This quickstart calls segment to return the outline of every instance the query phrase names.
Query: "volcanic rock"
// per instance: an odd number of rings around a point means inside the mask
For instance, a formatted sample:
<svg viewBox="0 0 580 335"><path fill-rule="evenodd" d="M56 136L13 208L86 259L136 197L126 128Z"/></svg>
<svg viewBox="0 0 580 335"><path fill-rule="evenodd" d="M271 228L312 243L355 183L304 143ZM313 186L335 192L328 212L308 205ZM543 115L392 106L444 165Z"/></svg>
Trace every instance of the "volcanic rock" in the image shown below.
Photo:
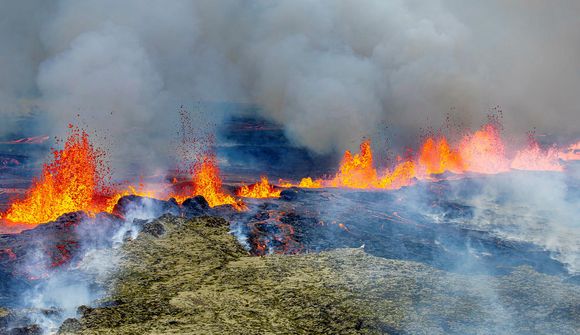
<svg viewBox="0 0 580 335"><path fill-rule="evenodd" d="M83 317L87 315L93 311L93 308L90 307L85 305L82 305L77 308L77 315Z"/></svg>
<svg viewBox="0 0 580 335"><path fill-rule="evenodd" d="M41 335L44 333L39 325L33 324L35 325L31 325L12 329L6 334L11 335Z"/></svg>
<svg viewBox="0 0 580 335"><path fill-rule="evenodd" d="M188 198L182 203L182 207L183 215L188 218L192 218L194 217L206 215L210 209L210 207L208 203L204 197L199 195L192 198Z"/></svg>
<svg viewBox="0 0 580 335"><path fill-rule="evenodd" d="M61 326L60 326L57 334L61 335L70 334L74 334L82 329L82 327L80 323L77 319L73 318L70 318L65 320Z"/></svg>
<svg viewBox="0 0 580 335"><path fill-rule="evenodd" d="M159 237L165 233L165 228L163 224L158 220L155 221L146 223L143 225L142 232L145 233L149 234L155 237Z"/></svg>
<svg viewBox="0 0 580 335"><path fill-rule="evenodd" d="M208 214L209 215L222 217L227 218L231 217L234 214L238 213L238 211L234 206L229 204L224 204L226 205L221 205L211 208Z"/></svg>
<svg viewBox="0 0 580 335"><path fill-rule="evenodd" d="M27 160L26 156L3 153L0 153L0 168L12 167L16 167L20 165Z"/></svg>
<svg viewBox="0 0 580 335"><path fill-rule="evenodd" d="M299 193L301 190L297 188L291 188L289 189L283 190L280 195L280 199L288 201L292 201L297 199L299 197Z"/></svg>
<svg viewBox="0 0 580 335"><path fill-rule="evenodd" d="M516 267L511 274L499 276L459 274L440 270L428 265L411 261L387 259L366 254L364 249L341 249L293 256L273 255L266 257L250 257L229 232L225 220L205 217L190 220L166 215L158 220L167 230L159 239L145 233L122 247L123 261L109 300L119 302L109 306L95 308L79 319L81 327L77 334L151 334L156 333L239 334L241 329L248 334L268 333L285 334L497 334L575 334L580 320L577 307L580 300L580 287L564 283L561 278L539 273L529 266Z"/></svg>
<svg viewBox="0 0 580 335"><path fill-rule="evenodd" d="M4 306L15 297L4 296L3 292L22 292L29 284L30 278L40 277L46 270L47 265L53 268L63 266L74 260L80 251L95 248L108 247L112 246L112 238L124 222L116 216L101 212L91 219L85 212L75 212L63 215L53 222L42 224L18 234L0 235L0 277L2 281L0 288L6 288L0 292L0 306Z"/></svg>
<svg viewBox="0 0 580 335"><path fill-rule="evenodd" d="M88 219L89 217L85 212L81 211L77 211L77 212L66 213L62 215L56 219L56 223L59 225L69 226L70 225L77 225L81 223L83 221Z"/></svg>
<svg viewBox="0 0 580 335"><path fill-rule="evenodd" d="M135 195L129 195L121 198L119 200L113 209L113 213L122 217L126 217L130 216L138 218L153 218L165 214L180 215L180 208L176 200L172 198L167 201L147 197L143 197Z"/></svg>

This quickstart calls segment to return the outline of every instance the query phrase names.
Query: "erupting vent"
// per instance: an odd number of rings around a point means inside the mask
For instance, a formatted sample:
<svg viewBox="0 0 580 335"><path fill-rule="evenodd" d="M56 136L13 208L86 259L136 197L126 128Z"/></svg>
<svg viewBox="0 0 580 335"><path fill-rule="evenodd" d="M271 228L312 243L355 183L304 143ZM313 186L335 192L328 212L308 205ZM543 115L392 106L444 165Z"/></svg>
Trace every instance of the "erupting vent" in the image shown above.
<svg viewBox="0 0 580 335"><path fill-rule="evenodd" d="M270 185L266 176L262 176L260 182L249 186L244 185L238 190L237 195L241 197L254 198L276 198L280 196L282 190L277 190L274 186Z"/></svg>
<svg viewBox="0 0 580 335"><path fill-rule="evenodd" d="M108 206L106 200L99 199L97 193L103 189L103 174L107 171L98 171L102 166L102 152L95 149L89 140L88 134L84 131L70 125L71 133L67 139L63 150L54 150L51 162L44 164L41 176L33 181L32 187L28 191L23 199L15 201L5 214L4 218L13 222L26 223L40 223L54 220L64 213L73 212L81 210L92 212L104 211Z"/></svg>
<svg viewBox="0 0 580 335"><path fill-rule="evenodd" d="M43 166L41 176L35 180L23 198L15 200L3 216L4 220L10 223L38 224L54 220L63 214L82 210L91 215L100 212L112 213L115 205L122 196L136 195L165 200L174 198L180 203L193 196L203 196L211 207L229 205L239 211L247 209L241 198L278 198L283 188L293 187L308 188L339 187L359 189L381 189L392 190L411 185L418 180L443 179L450 173L458 175L467 173L496 174L511 170L564 171L562 161L579 159L580 144L576 143L565 150L559 150L554 146L544 149L531 137L526 148L514 150L510 160L504 141L501 137L499 123L492 120L476 132L468 133L454 145L443 135L426 137L416 155L397 156L397 164L380 172L375 165L370 140L362 141L359 153L345 152L338 171L333 177L325 179L306 177L296 184L281 179L278 186L271 185L267 177L263 175L258 183L241 186L233 195L224 190L216 155L211 149L203 151L202 158L189 168L190 180L179 183L175 177L172 183L154 187L142 183L137 187L127 185L119 190L104 184L110 173L103 160L103 152L92 145L85 131L70 125L70 133L62 150L53 150L52 160Z"/></svg>
<svg viewBox="0 0 580 335"><path fill-rule="evenodd" d="M374 166L370 140L365 140L360 146L360 152L353 155L349 150L345 152L338 172L332 179L315 181L310 177L305 178L297 185L282 182L282 186L296 186L304 188L335 187L342 187L364 189L397 189L410 185L416 180L428 180L434 176L449 172L456 174L472 173L495 174L506 172L510 169L536 171L563 171L564 168L559 159L570 160L576 159L577 155L573 148L561 153L553 146L544 151L532 137L527 147L516 151L514 158L510 160L506 152L506 147L501 137L498 125L494 122L490 122L474 133L467 133L456 146L452 147L445 136L429 137L425 140L418 151L418 156L405 159L397 157L398 163L392 168L379 173Z"/></svg>
<svg viewBox="0 0 580 335"><path fill-rule="evenodd" d="M217 164L216 158L214 154L208 154L200 163L195 165L194 170L193 182L194 184L194 195L199 195L203 196L211 207L213 207L226 204L231 205L237 208L241 208L242 205L232 196L223 192L222 187L222 181L220 175L220 170Z"/></svg>

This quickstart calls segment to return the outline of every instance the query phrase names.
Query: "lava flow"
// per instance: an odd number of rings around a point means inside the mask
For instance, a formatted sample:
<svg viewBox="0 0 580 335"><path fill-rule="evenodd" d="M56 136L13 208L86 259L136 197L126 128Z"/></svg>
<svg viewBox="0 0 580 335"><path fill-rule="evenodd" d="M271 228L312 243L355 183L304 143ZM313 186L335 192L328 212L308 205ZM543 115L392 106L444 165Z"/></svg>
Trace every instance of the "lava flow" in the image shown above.
<svg viewBox="0 0 580 335"><path fill-rule="evenodd" d="M316 179L314 180L310 177L306 177L301 180L298 186L298 187L303 188L319 188L323 187L323 180L321 179Z"/></svg>
<svg viewBox="0 0 580 335"><path fill-rule="evenodd" d="M211 207L228 204L239 210L243 209L243 204L232 196L226 193L222 189L222 181L220 175L220 171L215 154L209 153L198 163L194 165L193 172L193 190L192 194L185 194L181 191L171 195L179 202L181 202L190 197L199 195L203 196Z"/></svg>
<svg viewBox="0 0 580 335"><path fill-rule="evenodd" d="M37 224L54 220L64 213L82 210L93 212L102 210L96 195L103 188L103 171L98 171L102 166L102 151L98 150L90 143L88 135L85 131L69 125L71 132L67 139L63 150L54 150L52 160L48 163L43 165L41 176L33 180L31 188L27 191L23 199L14 201L3 217L6 220L17 223Z"/></svg>
<svg viewBox="0 0 580 335"><path fill-rule="evenodd" d="M339 171L334 178L329 183L330 186L337 187L360 188L373 188L378 186L377 172L373 165L373 156L369 139L360 144L360 153L353 156L351 152L347 150L344 154Z"/></svg>
<svg viewBox="0 0 580 335"><path fill-rule="evenodd" d="M162 199L173 197L180 202L192 196L202 195L211 207L222 205L231 205L238 210L243 210L245 206L242 201L224 191L215 153L204 153L203 158L190 169L192 176L187 189L176 189L174 183L172 192L153 192L129 186L125 191L113 192L103 182L108 173L103 163L103 153L92 145L86 132L70 125L71 133L68 137L62 150L54 150L52 160L43 166L41 176L33 181L32 185L23 198L15 200L1 218L9 223L37 224L51 221L66 213L85 210L90 215L99 212L111 212L119 199L127 195L137 195ZM474 133L469 133L452 146L445 136L429 137L422 144L415 157L402 158L398 157L396 166L379 172L374 165L370 139L361 143L359 153L345 152L338 171L333 177L325 180L321 179L304 178L296 185L281 181L282 188L294 186L305 188L338 187L362 189L396 189L413 184L417 180L427 180L447 172L456 174L473 173L494 174L515 170L564 171L561 160L575 160L579 158L580 143L574 144L562 153L555 147L544 149L532 138L527 148L516 150L513 158L509 158L497 124L490 122ZM236 196L248 198L278 198L282 190L271 185L265 176L258 183L240 188Z"/></svg>
<svg viewBox="0 0 580 335"><path fill-rule="evenodd" d="M331 179L314 181L309 177L305 178L296 186L304 188L333 187L339 187L365 189L396 189L410 185L416 180L428 180L434 176L449 172L456 174L472 173L491 174L496 174L514 170L547 171L563 171L564 167L559 160L576 160L579 155L580 143L573 145L565 152L561 154L554 146L543 150L536 141L531 139L527 148L516 151L512 160L508 158L506 147L501 137L499 125L495 122L489 122L476 132L467 134L454 146L450 145L446 137L428 137L421 146L416 157L412 157L405 159L398 157L398 162L392 169L388 169L381 174L374 166L372 148L369 140L363 141L360 146L360 152L353 155L350 151L346 151L341 162L338 173Z"/></svg>
<svg viewBox="0 0 580 335"><path fill-rule="evenodd" d="M237 191L237 195L241 197L252 198L276 198L280 196L282 190L277 190L274 186L270 185L266 176L262 176L260 182L248 186L244 185Z"/></svg>
<svg viewBox="0 0 580 335"><path fill-rule="evenodd" d="M446 138L445 137L441 137L436 140L431 137L426 139L421 148L419 156L419 164L423 169L422 173L426 175L439 174L449 171L455 173L461 173L464 169L464 164L458 151L451 149Z"/></svg>
<svg viewBox="0 0 580 335"><path fill-rule="evenodd" d="M532 138L527 148L518 151L511 163L511 168L518 170L554 171L563 171L564 167L560 163L558 158L559 152L555 147L551 147L546 150L542 150L538 142Z"/></svg>
<svg viewBox="0 0 580 335"><path fill-rule="evenodd" d="M509 161L506 157L505 146L501 138L499 129L497 125L493 123L488 123L475 133L466 135L459 144L459 154L464 165L465 171L487 174L494 174L509 171Z"/></svg>
<svg viewBox="0 0 580 335"><path fill-rule="evenodd" d="M87 132L69 124L70 133L66 140L62 150L53 150L51 162L44 163L40 177L33 180L32 185L27 191L22 199L16 199L2 217L10 225L34 225L55 220L63 214L82 210L90 215L100 212L112 213L115 205L120 198L127 195L134 195L154 197L154 193L149 191L142 191L143 184L138 189L129 185L127 190L116 192L106 185L105 181L109 175L109 170L103 160L104 152L94 147Z"/></svg>

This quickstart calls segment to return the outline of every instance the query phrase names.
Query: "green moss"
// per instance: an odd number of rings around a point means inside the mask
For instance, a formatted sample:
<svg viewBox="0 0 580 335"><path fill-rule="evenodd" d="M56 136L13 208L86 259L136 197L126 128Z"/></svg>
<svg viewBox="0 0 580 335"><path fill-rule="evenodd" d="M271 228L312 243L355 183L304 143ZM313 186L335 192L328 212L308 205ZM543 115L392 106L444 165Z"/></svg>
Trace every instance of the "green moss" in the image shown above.
<svg viewBox="0 0 580 335"><path fill-rule="evenodd" d="M160 239L144 234L122 247L122 271L116 276L110 300L115 303L112 307L98 308L86 311L81 319L82 334L355 334L409 333L419 334L543 332L572 333L580 322L577 305L580 295L578 287L564 284L557 278L539 274L528 268L521 268L512 275L498 278L483 276L461 276L440 271L418 263L385 259L369 256L359 249L342 249L314 254L288 256L250 257L229 233L226 221L214 218L184 219L166 216L160 219L168 231ZM521 306L534 306L532 311ZM535 322L524 322L533 317Z"/></svg>

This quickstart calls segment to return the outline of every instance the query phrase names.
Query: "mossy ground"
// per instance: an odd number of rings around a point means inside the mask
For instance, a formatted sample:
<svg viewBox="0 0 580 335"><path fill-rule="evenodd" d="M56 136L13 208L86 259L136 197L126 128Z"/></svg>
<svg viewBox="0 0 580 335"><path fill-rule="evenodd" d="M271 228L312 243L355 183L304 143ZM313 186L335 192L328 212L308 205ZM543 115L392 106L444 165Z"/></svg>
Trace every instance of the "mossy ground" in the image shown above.
<svg viewBox="0 0 580 335"><path fill-rule="evenodd" d="M503 334L507 333L530 334L573 334L580 325L580 291L578 286L565 284L558 278L539 274L528 268L519 268L509 276L498 277L482 276L465 276L447 273L419 263L384 259L366 255L362 249L342 249L315 254L251 257L228 232L228 224L222 219L205 217L191 220L166 216L158 220L166 229L166 234L158 238L142 233L136 240L126 243L122 250L121 270L111 283L112 295L103 307L83 310L79 325L61 333L98 334L405 334Z"/></svg>

